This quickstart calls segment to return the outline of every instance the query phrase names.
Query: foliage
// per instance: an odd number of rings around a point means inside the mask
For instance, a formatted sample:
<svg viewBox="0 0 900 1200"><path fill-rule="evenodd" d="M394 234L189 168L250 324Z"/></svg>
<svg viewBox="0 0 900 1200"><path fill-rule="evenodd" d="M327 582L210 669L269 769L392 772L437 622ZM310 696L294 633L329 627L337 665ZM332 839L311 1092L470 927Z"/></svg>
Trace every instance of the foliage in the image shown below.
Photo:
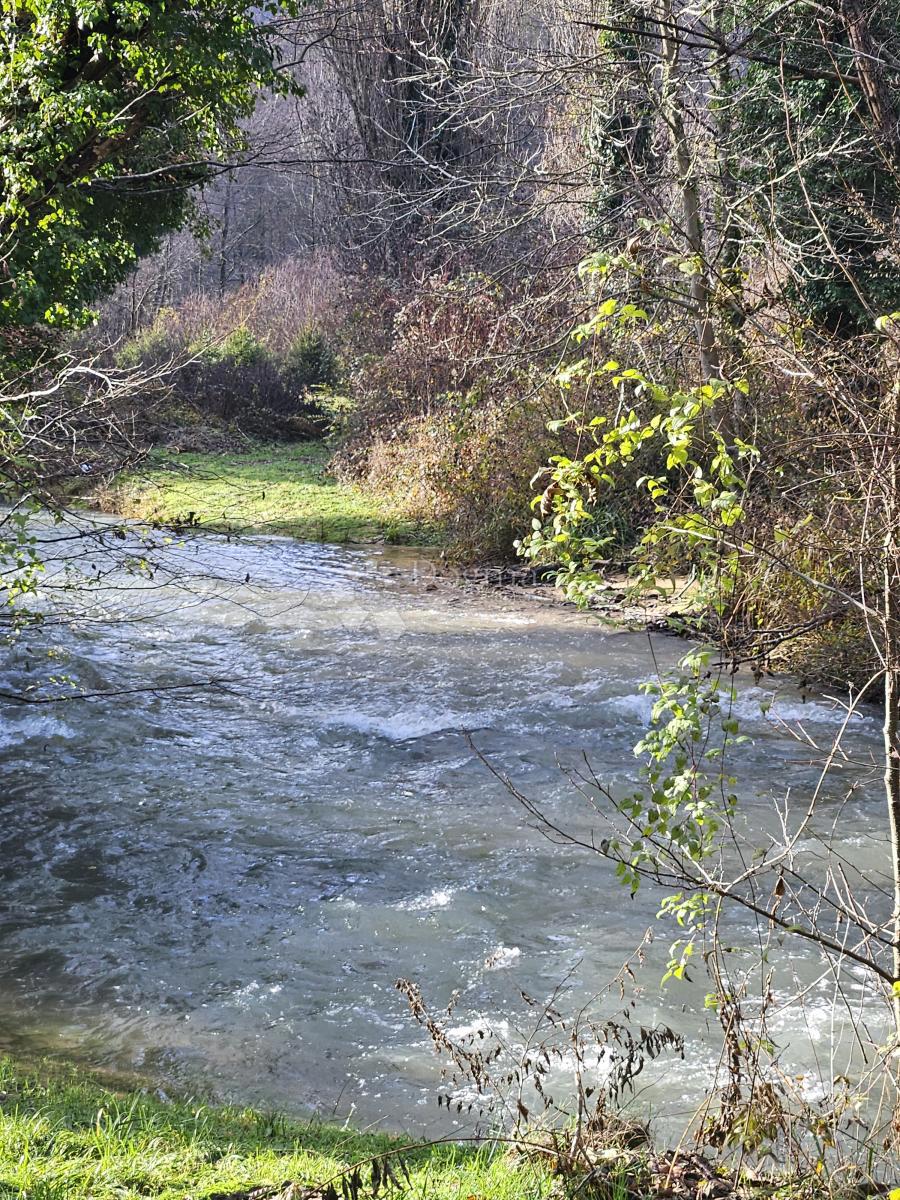
<svg viewBox="0 0 900 1200"><path fill-rule="evenodd" d="M171 310L163 309L157 316L153 324L139 331L119 348L115 355L116 366L126 369L157 366L167 361L171 356L175 348L172 344L167 326L172 315Z"/></svg>
<svg viewBox="0 0 900 1200"><path fill-rule="evenodd" d="M336 387L339 377L339 363L335 352L323 331L312 326L306 326L299 332L286 353L284 363L285 374L293 387L302 394L316 388Z"/></svg>
<svg viewBox="0 0 900 1200"><path fill-rule="evenodd" d="M0 525L0 562L2 566L0 577L0 601L3 626L14 633L35 620L35 614L27 608L28 599L35 595L44 567L29 520L31 504L21 501L18 507L5 515Z"/></svg>
<svg viewBox="0 0 900 1200"><path fill-rule="evenodd" d="M255 366L263 362L267 355L266 348L255 334L245 327L240 327L229 332L223 340L217 341L207 337L194 349L197 355L204 363L213 364L221 363L237 369Z"/></svg>
<svg viewBox="0 0 900 1200"><path fill-rule="evenodd" d="M819 23L818 37L810 37L811 5L782 6L771 3L758 49L768 61L750 61L735 107L739 181L771 192L770 208L761 202L753 206L763 254L774 233L788 249L787 293L804 316L827 329L848 335L868 326L877 314L897 308L900 299L893 224L900 200L900 176L866 103L874 81L866 83L867 60L851 44L846 24L856 17L833 14ZM897 56L900 9L894 0L872 0L864 6L866 22L882 57ZM788 86L778 62L779 49L790 62Z"/></svg>
<svg viewBox="0 0 900 1200"><path fill-rule="evenodd" d="M635 745L634 754L643 760L640 788L616 801L617 810L626 818L626 834L613 836L604 850L615 860L617 878L635 895L644 876L655 878L680 871L683 861L701 869L720 852L722 835L727 832L737 810L736 779L728 774L726 759L729 748L745 740L730 709L736 693L709 670L714 654L700 648L682 658L677 676L649 681L641 689L653 698L647 734ZM663 897L659 914L674 918L688 936L674 943L664 980L684 977L699 933L704 930L719 901L713 892L694 890L671 893Z"/></svg>
<svg viewBox="0 0 900 1200"><path fill-rule="evenodd" d="M615 536L597 529L597 504L621 491L622 477L650 498L653 513L632 553L631 573L635 590L654 585L659 574L689 566L702 578L716 581L710 596L722 611L727 607L736 553L735 528L743 517L746 479L738 467L750 468L758 452L738 438L730 445L714 422L716 411L728 398L730 389L719 381L673 392L649 380L641 371L591 354L569 363L557 377L565 390L589 378L593 385L612 389L619 401L615 418L578 412L552 423L554 427L576 426L582 451L577 457L554 455L542 477L549 482L533 503L532 531L516 543L521 556L557 569L557 583L570 599L587 606L604 583L604 566ZM602 852L614 860L618 879L635 895L644 876L680 878L719 852L721 836L735 812L736 796L724 786L724 754L738 735L737 724L726 710L730 694L707 670L711 655L697 650L683 659L678 677L648 682L643 689L654 697L648 734L634 747L642 762L640 787L625 797L607 795L625 821L623 831L603 840ZM715 894L695 887L665 896L660 910L689 931L686 940L675 942L665 979L683 977L695 944L717 902ZM575 343L591 343L617 329L629 329L648 320L644 311L610 298L599 305L594 317L574 330ZM644 467L635 480L633 466Z"/></svg>
<svg viewBox="0 0 900 1200"><path fill-rule="evenodd" d="M0 84L0 111L3 115L3 195L0 204L0 235L7 282L0 292L0 324L78 325L89 319L91 303L119 283L139 258L158 248L162 234L182 226L191 216L189 189L210 178L210 161L241 148L241 121L251 113L259 88L293 91L291 77L279 71L269 3L252 10L237 0L159 2L155 0L27 0L3 7L0 29L4 50Z"/></svg>
<svg viewBox="0 0 900 1200"><path fill-rule="evenodd" d="M463 561L510 556L512 540L527 521L530 479L562 439L548 432L547 423L555 410L556 396L533 344L540 328L558 317L552 303L537 290L532 295L503 285L483 272L464 270L454 277L447 272L426 277L423 283L374 294L379 315L394 312L388 338L377 338L362 306L345 338L350 369L346 383L354 407L344 419L344 440L335 461L341 474L389 496L413 515L442 526L451 557Z"/></svg>
<svg viewBox="0 0 900 1200"><path fill-rule="evenodd" d="M174 419L195 425L198 414L229 423L254 438L291 440L321 437L333 423L335 403L326 402L326 390L339 382L336 324L337 281L326 264L297 263L260 275L219 302L198 295L176 307L160 307L152 321L130 333L113 354L117 368L176 368L168 380L171 403L138 414L138 428L149 437L159 436L160 426L172 425L163 407L184 414Z"/></svg>
<svg viewBox="0 0 900 1200"><path fill-rule="evenodd" d="M161 310L153 324L137 333L116 352L115 361L118 368L158 368L168 370L168 409L182 410L181 424L191 425L199 414L224 422L253 437L303 440L322 436L328 420L313 399L299 393L280 356L272 351L255 332L242 325L223 334L203 328L188 341L182 315L171 310ZM167 414L158 403L151 413L142 414L140 424L147 437Z"/></svg>
<svg viewBox="0 0 900 1200"><path fill-rule="evenodd" d="M554 455L544 475L548 481L543 494L535 499L531 533L517 543L518 552L528 560L558 567L557 581L571 599L587 604L601 583L603 559L616 536L596 530L596 508L603 498L615 496L634 464L645 467L633 485L650 499L653 513L633 558L633 573L643 582L673 566L672 551L679 566L691 561L696 568L712 570L721 581L732 529L741 518L746 481L739 468L751 464L756 455L754 448L737 437L730 445L715 424L717 412L733 391L747 388L741 381L729 386L719 380L674 392L652 381L641 371L609 359L600 364L592 354L568 364L557 376L562 388L571 389L576 382L611 389L618 400L615 416L589 416L577 411L552 423L553 428L575 427L579 444L590 446L577 457ZM644 311L610 298L600 305L595 316L574 331L575 342L593 341L615 329L647 321Z"/></svg>
<svg viewBox="0 0 900 1200"><path fill-rule="evenodd" d="M655 584L658 574L690 565L722 625L737 612L755 613L754 573L777 568L778 590L787 597L793 584L793 620L783 641L801 631L809 595L842 602L835 614L844 619L847 606L865 611L869 636L890 681L892 628L871 598L897 568L891 549L896 510L892 468L875 471L860 440L841 451L831 447L829 482L823 493L828 515L818 513L820 484L803 484L810 509L789 526L754 527L756 492L763 491L762 509L772 517L765 491L754 479L760 452L729 430L732 393L747 394L746 383L715 380L678 392L654 383L642 372L592 353L568 365L559 376L564 388L577 379L614 388L619 402L615 419L576 412L558 424L575 424L582 446L578 457L554 456L546 473L550 483L532 503L536 513L531 534L519 542L519 553L535 562L556 565L558 583L580 604L588 604L602 585L609 538L596 535L591 519L598 497L621 489L623 469L649 458L649 464L633 485L648 494L655 511L632 555L631 574L637 591ZM739 730L727 709L731 694L708 669L709 654L694 654L684 661L680 678L655 681L647 687L655 697L649 732L635 749L644 762L640 788L624 798L597 784L624 822L601 843L600 853L614 861L619 879L635 893L643 877L679 889L666 895L660 910L688 929L687 940L675 943L667 977L684 975L696 937L724 897L741 902L741 891L724 882L721 865L711 866L733 835L736 796L723 759ZM876 404L856 408L859 427L878 455L896 439L897 380ZM600 303L594 316L575 331L576 341L592 344L615 329L647 322L645 313L612 297ZM872 546L840 540L828 531L835 514L864 509ZM772 920L820 945L838 946L812 911L801 904L792 922L770 913ZM880 947L869 947L866 923L860 919L861 948L845 951L883 980L899 969L884 966ZM763 660L769 648L758 632L752 653ZM885 716L891 760L896 726Z"/></svg>

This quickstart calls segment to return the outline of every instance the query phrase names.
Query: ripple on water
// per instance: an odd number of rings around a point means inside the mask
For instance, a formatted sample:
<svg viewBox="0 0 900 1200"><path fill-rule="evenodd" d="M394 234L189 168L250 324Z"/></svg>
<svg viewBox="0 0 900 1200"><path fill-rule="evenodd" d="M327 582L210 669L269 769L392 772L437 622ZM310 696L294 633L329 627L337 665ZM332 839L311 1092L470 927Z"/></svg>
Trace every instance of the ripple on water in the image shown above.
<svg viewBox="0 0 900 1200"><path fill-rule="evenodd" d="M596 860L547 841L462 737L473 730L477 748L557 818L589 831L591 818L558 766L581 764L583 752L613 787L634 775L631 748L650 712L639 683L681 650L672 640L598 631L585 617L479 597L449 604L426 588L430 565L391 551L308 546L281 539L196 539L168 549L153 587L115 576L76 625L49 624L28 647L32 660L51 650L76 686L136 688L214 677L231 681L220 691L148 692L41 713L0 705L0 744L5 796L0 846L4 882L0 1014L22 1043L73 1048L91 1058L272 1105L313 1106L422 1130L435 1126L440 1067L394 987L398 975L417 980L436 1011L461 989L452 1020L457 1037L474 1026L473 1012L516 1044L534 1016L519 991L544 1000L567 978L573 1006L603 990L619 972L656 913L654 897L619 892ZM777 786L802 790L812 776L772 717L833 728L841 712L783 691L766 719L758 717L765 689L748 689L739 700L741 714L779 763ZM640 1021L669 1020L694 1040L692 1066L714 1063L714 1025L704 1007L704 984L683 988L674 1007L657 990L664 948L651 948L635 1010ZM800 1067L814 1062L814 1041L830 1028L830 997L816 995L820 1008L781 1015L785 1040ZM875 862L880 842L879 813L855 798L841 812L855 839L846 852ZM743 797L750 818L764 825L772 779ZM26 687L34 663L12 662L4 690ZM867 715L852 726L863 748L878 732ZM811 983L817 964L800 957L789 968ZM646 1093L658 1105L673 1098L665 1079ZM66 592L46 597L47 608L74 602ZM608 1014L622 1007L613 994L599 1002ZM844 795L823 799L835 813ZM698 1096L707 1075L693 1073Z"/></svg>

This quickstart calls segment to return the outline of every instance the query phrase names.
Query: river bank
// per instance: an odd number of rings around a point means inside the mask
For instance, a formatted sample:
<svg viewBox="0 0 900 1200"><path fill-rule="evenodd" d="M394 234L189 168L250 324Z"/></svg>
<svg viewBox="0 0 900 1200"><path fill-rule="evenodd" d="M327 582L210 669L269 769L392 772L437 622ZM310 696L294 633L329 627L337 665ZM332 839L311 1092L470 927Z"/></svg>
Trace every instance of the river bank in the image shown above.
<svg viewBox="0 0 900 1200"><path fill-rule="evenodd" d="M762 1172L746 1163L719 1162L686 1146L663 1152L653 1148L636 1122L620 1123L608 1112L604 1130L584 1129L578 1137L560 1130L522 1129L517 1136L427 1141L371 1130L363 1131L314 1118L300 1120L257 1108L216 1105L194 1097L172 1097L137 1080L102 1077L64 1064L0 1058L0 1196L25 1200L249 1200L371 1200L414 1197L420 1200L729 1200L771 1196L853 1200L896 1199L897 1191L853 1172L813 1175L790 1161Z"/></svg>
<svg viewBox="0 0 900 1200"><path fill-rule="evenodd" d="M167 448L151 452L139 469L132 470L86 492L88 501L102 512L176 528L220 533L289 535L300 540L341 544L382 544L447 550L440 528L419 518L382 495L336 480L328 471L333 448L323 442L256 444L241 448L180 452ZM672 618L682 618L687 628L695 626L698 619L695 597L689 581L677 578L636 596L629 591L627 576L614 573L591 607L601 619L637 628L665 629ZM443 585L468 593L491 592L544 604L569 603L555 583L555 571L535 569L515 562L455 564L435 556L434 588Z"/></svg>
<svg viewBox="0 0 900 1200"><path fill-rule="evenodd" d="M364 1198L390 1189L434 1200L473 1196L504 1200L540 1200L550 1192L550 1173L540 1164L487 1145L470 1148L450 1141L431 1145L377 1132L361 1132L316 1120L297 1121L250 1108L226 1108L107 1082L65 1066L26 1066L7 1058L0 1062L0 1196L66 1200L125 1200L152 1195L159 1200L240 1200L341 1195L345 1186Z"/></svg>
<svg viewBox="0 0 900 1200"><path fill-rule="evenodd" d="M88 491L87 499L102 511L167 526L220 532L284 534L303 540L340 543L435 544L438 531L406 513L382 497L336 481L327 471L332 449L324 442L251 444L207 452L179 452L168 449L152 450L140 466Z"/></svg>
<svg viewBox="0 0 900 1200"><path fill-rule="evenodd" d="M213 430L198 445L195 434L184 451L174 442L148 452L139 467L79 488L81 501L104 512L184 532L188 529L218 533L287 535L302 541L356 545L382 544L420 548L429 554L434 588L503 594L510 598L572 607L572 602L556 584L556 570L551 566L532 567L514 559L513 541L531 521L525 500L521 526L511 525L500 549L476 542L460 542L449 524L428 519L402 494L381 490L372 483L348 482L331 474L335 447L327 441L292 442L250 442L232 433ZM603 567L604 581L587 606L603 622L631 629L671 633L727 645L737 659L760 654L759 629L783 624L780 593L762 591L750 625L746 613L724 634L723 615L712 597L703 595L696 578L683 574L657 580L656 586L635 588L624 561ZM869 686L874 668L866 636L841 619L829 617L788 638L771 635L764 656L767 670L801 678L804 687L848 689Z"/></svg>

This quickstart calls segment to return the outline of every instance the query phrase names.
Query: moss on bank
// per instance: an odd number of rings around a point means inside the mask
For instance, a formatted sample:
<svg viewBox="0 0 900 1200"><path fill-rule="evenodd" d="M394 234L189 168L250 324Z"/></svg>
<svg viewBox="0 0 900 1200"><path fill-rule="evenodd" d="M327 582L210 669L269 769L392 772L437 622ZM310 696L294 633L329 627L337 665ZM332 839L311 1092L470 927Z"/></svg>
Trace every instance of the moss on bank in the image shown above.
<svg viewBox="0 0 900 1200"><path fill-rule="evenodd" d="M341 1174L350 1181L353 1164L360 1164L361 1200L371 1196L371 1162L388 1163L402 1185L402 1194L422 1200L543 1200L550 1190L550 1175L538 1166L482 1145L475 1149L453 1144L417 1145L380 1133L358 1133L316 1121L298 1122L249 1109L239 1110L183 1101L169 1102L138 1091L117 1091L71 1069L27 1070L7 1058L0 1063L0 1198L25 1197L32 1200L130 1200L152 1196L162 1200L238 1199L256 1189L274 1190L299 1199L307 1189L324 1188L330 1181L341 1195ZM383 1198L396 1189L389 1184L378 1190Z"/></svg>
<svg viewBox="0 0 900 1200"><path fill-rule="evenodd" d="M404 544L426 544L436 541L435 529L409 519L384 499L332 480L326 470L331 451L324 444L311 442L286 445L257 445L241 453L189 453L153 452L139 470L118 477L112 485L91 497L106 511L166 525L187 525L210 530L286 534L308 540L336 542L385 541Z"/></svg>

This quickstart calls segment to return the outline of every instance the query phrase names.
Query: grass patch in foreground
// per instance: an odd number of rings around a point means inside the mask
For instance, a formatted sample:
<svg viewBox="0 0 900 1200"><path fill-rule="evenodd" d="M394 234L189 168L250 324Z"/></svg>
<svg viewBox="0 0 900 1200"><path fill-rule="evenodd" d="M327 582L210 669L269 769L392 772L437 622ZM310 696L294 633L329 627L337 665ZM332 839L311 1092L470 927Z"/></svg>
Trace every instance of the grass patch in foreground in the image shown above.
<svg viewBox="0 0 900 1200"><path fill-rule="evenodd" d="M135 1200L151 1196L161 1200L205 1200L293 1183L297 1195L332 1181L341 1195L340 1173L353 1164L386 1155L402 1181L402 1196L423 1200L544 1200L550 1189L550 1176L539 1167L483 1145L473 1149L448 1143L404 1149L410 1142L382 1134L362 1134L317 1122L296 1122L255 1111L215 1107L189 1102L165 1102L143 1093L114 1091L73 1070L55 1068L40 1076L7 1059L0 1062L0 1198L19 1197L35 1200ZM361 1200L371 1196L369 1165L362 1172ZM378 1192L384 1200L401 1192L390 1187Z"/></svg>
<svg viewBox="0 0 900 1200"><path fill-rule="evenodd" d="M385 500L333 480L325 471L331 452L323 443L298 443L289 445L258 445L243 453L153 453L139 470L119 477L110 488L96 498L104 510L166 525L188 525L207 530L287 534L301 539L334 542L369 542L379 540L402 544L422 544L436 541L434 530L403 515Z"/></svg>

